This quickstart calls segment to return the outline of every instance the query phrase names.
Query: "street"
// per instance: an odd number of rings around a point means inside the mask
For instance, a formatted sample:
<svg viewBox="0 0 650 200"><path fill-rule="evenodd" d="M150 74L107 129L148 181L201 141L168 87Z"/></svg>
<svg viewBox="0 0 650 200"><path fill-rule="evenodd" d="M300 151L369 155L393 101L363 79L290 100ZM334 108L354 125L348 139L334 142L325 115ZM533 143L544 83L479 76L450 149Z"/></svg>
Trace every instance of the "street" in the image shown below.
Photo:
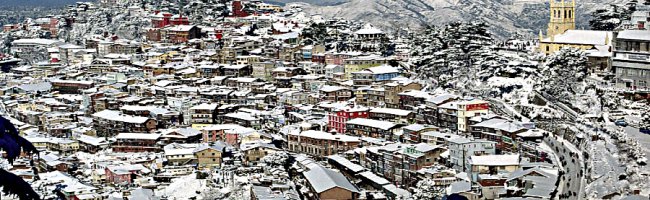
<svg viewBox="0 0 650 200"><path fill-rule="evenodd" d="M580 150L568 141L565 140L558 136L553 135L545 140L556 154L559 160L558 166L564 171L561 173L557 196L558 199L582 199L583 186L583 181L582 177L584 174L583 170L582 154Z"/></svg>

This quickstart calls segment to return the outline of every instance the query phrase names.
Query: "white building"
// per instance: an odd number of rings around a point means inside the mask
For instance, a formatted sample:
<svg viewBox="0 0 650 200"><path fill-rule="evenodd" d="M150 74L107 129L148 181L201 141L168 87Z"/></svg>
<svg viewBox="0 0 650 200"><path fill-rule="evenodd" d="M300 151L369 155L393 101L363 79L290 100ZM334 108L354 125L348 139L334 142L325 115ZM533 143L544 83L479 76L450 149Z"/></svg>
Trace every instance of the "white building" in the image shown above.
<svg viewBox="0 0 650 200"><path fill-rule="evenodd" d="M494 155L496 152L496 143L491 141L483 140L478 140L470 139L462 137L457 137L459 138L448 139L449 149L449 161L453 168L459 171L466 172L470 170L470 166L468 164L468 160L470 156L487 155Z"/></svg>

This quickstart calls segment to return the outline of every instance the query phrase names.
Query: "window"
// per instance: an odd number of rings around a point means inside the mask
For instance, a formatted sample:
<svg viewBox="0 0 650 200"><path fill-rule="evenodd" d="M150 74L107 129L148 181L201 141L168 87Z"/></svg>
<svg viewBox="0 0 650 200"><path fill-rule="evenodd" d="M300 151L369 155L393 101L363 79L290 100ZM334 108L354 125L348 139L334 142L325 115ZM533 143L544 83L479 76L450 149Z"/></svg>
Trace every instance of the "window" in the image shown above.
<svg viewBox="0 0 650 200"><path fill-rule="evenodd" d="M636 76L637 74L637 70L635 69L631 69L627 70L627 75L630 76Z"/></svg>
<svg viewBox="0 0 650 200"><path fill-rule="evenodd" d="M546 50L547 52L550 51L550 46L546 46Z"/></svg>

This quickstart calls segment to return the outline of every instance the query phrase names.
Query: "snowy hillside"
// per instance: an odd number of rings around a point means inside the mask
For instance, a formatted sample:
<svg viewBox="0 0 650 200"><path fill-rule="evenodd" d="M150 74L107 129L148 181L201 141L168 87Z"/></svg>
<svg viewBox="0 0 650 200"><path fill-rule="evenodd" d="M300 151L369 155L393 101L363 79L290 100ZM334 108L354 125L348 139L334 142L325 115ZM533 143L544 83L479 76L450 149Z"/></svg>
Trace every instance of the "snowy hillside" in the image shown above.
<svg viewBox="0 0 650 200"><path fill-rule="evenodd" d="M322 6L304 3L299 3L307 13L323 15L327 17L339 17L360 20L382 27L420 28L427 24L438 25L456 21L474 21L482 19L490 26L490 30L499 38L505 38L516 32L529 36L535 36L540 29L545 31L548 20L548 3L544 0L351 0L346 3L332 6ZM586 0L578 2L577 11L580 15L577 20L578 28L584 28L588 27L589 16L592 11L612 3L616 3L623 0Z"/></svg>

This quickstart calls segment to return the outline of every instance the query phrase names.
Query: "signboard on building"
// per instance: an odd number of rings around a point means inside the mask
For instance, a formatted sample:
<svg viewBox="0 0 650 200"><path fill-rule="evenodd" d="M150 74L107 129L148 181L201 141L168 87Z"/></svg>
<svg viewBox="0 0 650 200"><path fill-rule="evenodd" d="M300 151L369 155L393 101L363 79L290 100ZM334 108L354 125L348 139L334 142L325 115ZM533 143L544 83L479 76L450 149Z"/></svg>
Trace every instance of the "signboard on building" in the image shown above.
<svg viewBox="0 0 650 200"><path fill-rule="evenodd" d="M628 57L629 59L638 60L648 60L649 56L647 55L641 55L633 54L629 54Z"/></svg>
<svg viewBox="0 0 650 200"><path fill-rule="evenodd" d="M467 109L466 109L467 111L482 110L488 110L489 108L489 107L488 103L482 103L480 104L471 104L467 105Z"/></svg>

